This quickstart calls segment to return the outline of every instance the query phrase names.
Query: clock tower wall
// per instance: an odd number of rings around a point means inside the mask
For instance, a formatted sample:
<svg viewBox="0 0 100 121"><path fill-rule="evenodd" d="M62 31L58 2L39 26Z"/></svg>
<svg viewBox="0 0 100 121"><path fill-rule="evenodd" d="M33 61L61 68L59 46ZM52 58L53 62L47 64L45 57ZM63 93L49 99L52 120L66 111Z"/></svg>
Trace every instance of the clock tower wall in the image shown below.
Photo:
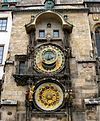
<svg viewBox="0 0 100 121"><path fill-rule="evenodd" d="M42 19L42 15L35 23L36 29L30 27L28 31L29 32L31 28L31 37L30 35L26 33L25 26L30 21L31 17L31 16L35 16L40 13L34 11L32 12L15 12L13 17L12 32L10 44L10 55L11 53L9 60L6 61L5 70L5 75L4 79L3 90L1 95L1 99L8 99L12 100L17 101L17 104L15 105L16 109L14 108L17 112L21 112L19 111L25 112L25 96L27 89L27 85L31 82L26 82L24 81L29 80L29 76L26 76L31 73L33 74L33 68L30 66L33 66L33 54L35 50L33 47L36 45L40 46L42 42L45 43L50 43L59 45L61 48L65 47L65 48L64 52L69 51L65 49L68 47L70 48L69 70L70 68L70 80L72 84L72 88L75 92L75 98L73 104L80 109L80 108L84 108L83 104L84 98L90 97L96 95L97 93L97 86L95 81L96 77L95 70L95 65L94 60L93 60L91 51L92 49L90 33L88 17L86 12L79 12L77 13L73 12L69 13L66 12L60 13L63 17L66 13L68 17L68 21L73 25L72 33L67 30L67 33L63 34L66 29L63 29L62 25L62 21L61 21L58 16L57 20L55 20L53 14L50 19L47 15L43 21ZM25 62L25 73L23 74L19 74L19 63L23 64L19 62ZM32 41L33 45L31 46L31 50L29 50L29 41ZM8 118L7 109L5 114L4 121ZM5 106L6 105L2 105L2 111ZM31 74L30 78L34 80L34 79ZM13 109L9 108L11 112ZM15 112L15 116L13 119L17 116ZM33 120L34 120L36 121L36 120L33 116ZM58 119L58 121L62 120L64 119ZM50 34L50 36L47 35ZM42 39L40 38L43 37ZM55 37L54 39L52 38ZM36 119L39 120L41 119Z"/></svg>

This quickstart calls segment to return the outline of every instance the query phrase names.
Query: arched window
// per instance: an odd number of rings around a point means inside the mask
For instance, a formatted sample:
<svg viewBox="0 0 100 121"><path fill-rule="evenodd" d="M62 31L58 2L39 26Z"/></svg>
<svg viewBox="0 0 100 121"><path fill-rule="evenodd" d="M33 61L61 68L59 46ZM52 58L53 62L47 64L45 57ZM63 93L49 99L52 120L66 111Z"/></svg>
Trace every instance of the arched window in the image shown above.
<svg viewBox="0 0 100 121"><path fill-rule="evenodd" d="M100 26L98 26L97 28L96 26L95 33L96 43L97 53L100 58Z"/></svg>

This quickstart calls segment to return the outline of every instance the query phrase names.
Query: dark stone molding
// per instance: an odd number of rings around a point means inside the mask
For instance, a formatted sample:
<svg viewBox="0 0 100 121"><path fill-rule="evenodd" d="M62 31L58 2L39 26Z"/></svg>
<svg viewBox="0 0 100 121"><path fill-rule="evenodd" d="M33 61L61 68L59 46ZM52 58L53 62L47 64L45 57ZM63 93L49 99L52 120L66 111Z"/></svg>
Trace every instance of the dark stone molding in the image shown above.
<svg viewBox="0 0 100 121"><path fill-rule="evenodd" d="M21 61L19 60L23 61L21 60L27 60L27 55L15 55L15 61L18 61L16 60Z"/></svg>
<svg viewBox="0 0 100 121"><path fill-rule="evenodd" d="M54 78L58 80L60 80L60 82L64 83L65 79L66 80L69 82L68 80L69 76L69 74L67 73L64 74L57 74L53 75L39 74L26 75L14 74L13 75L14 79L15 77L15 82L16 82L18 86L23 86L28 85L28 80L30 79L35 82L36 82L41 79L46 78L50 77L48 78Z"/></svg>
<svg viewBox="0 0 100 121"><path fill-rule="evenodd" d="M96 63L96 60L77 60L77 63Z"/></svg>

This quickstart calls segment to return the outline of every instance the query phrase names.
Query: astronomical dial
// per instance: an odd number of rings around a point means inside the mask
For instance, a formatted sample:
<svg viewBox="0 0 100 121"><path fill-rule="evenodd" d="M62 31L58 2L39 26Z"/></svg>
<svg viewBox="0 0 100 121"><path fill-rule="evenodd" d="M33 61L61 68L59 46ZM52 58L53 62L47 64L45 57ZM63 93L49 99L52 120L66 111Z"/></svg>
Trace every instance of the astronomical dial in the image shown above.
<svg viewBox="0 0 100 121"><path fill-rule="evenodd" d="M61 71L63 69L65 61L64 53L62 51L58 46L50 45L44 45L39 47L38 47L35 52L34 57L34 68L38 71L44 73L53 73Z"/></svg>
<svg viewBox="0 0 100 121"><path fill-rule="evenodd" d="M55 51L51 49L47 49L49 50L45 50L42 55L42 59L44 63L49 64L51 64L56 61L57 56Z"/></svg>
<svg viewBox="0 0 100 121"><path fill-rule="evenodd" d="M58 84L51 82L45 82L41 84L37 87L37 88L34 95L36 107L37 106L39 109L47 111L52 111L58 109L63 104L64 98L64 93L62 89Z"/></svg>

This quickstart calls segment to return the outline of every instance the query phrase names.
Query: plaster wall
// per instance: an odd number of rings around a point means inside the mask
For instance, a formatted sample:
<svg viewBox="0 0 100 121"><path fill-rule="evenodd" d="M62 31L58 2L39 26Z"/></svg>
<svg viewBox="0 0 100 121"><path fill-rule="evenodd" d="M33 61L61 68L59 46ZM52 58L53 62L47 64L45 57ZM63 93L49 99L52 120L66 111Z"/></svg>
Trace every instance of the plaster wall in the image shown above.
<svg viewBox="0 0 100 121"><path fill-rule="evenodd" d="M7 56L9 45L11 32L12 22L12 16L11 12L0 12L0 18L7 18L8 19L7 22L7 31L3 32L0 32L0 45L3 45L4 47L3 57L2 64L0 66L0 78L1 80L4 73L3 70L4 66Z"/></svg>

